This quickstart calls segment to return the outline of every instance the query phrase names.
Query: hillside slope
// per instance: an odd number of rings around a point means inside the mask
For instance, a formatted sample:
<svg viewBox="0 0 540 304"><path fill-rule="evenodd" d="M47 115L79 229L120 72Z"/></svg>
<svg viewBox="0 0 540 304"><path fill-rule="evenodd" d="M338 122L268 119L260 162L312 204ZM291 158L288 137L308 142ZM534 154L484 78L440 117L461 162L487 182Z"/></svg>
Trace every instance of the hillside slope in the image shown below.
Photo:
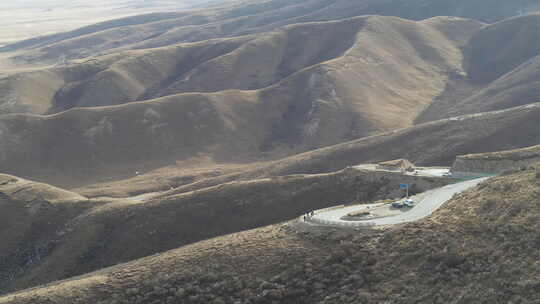
<svg viewBox="0 0 540 304"><path fill-rule="evenodd" d="M0 248L0 280L2 285L23 273L25 268L37 265L41 262L40 257L49 253L54 247L59 238L70 230L69 221L88 210L98 205L98 201L90 201L86 198L75 193L53 187L49 185L30 181L8 175L0 174L0 224L0 237L2 241Z"/></svg>
<svg viewBox="0 0 540 304"><path fill-rule="evenodd" d="M120 104L188 92L215 92L234 89L243 90L262 90L271 86L296 91L309 87L295 98L304 100L343 101L350 104L354 113L351 124L359 123L366 131L350 130L351 136L366 136L371 132L406 126L412 120L419 123L455 116L503 109L536 102L538 75L538 33L534 29L540 20L540 15L528 15L485 26L473 20L440 17L432 18L417 23L389 17L364 17L318 23L303 23L284 27L274 31L234 38L206 40L201 42L176 44L164 43L164 47L132 51L115 50L111 55L96 57L90 60L76 61L67 66L34 70L6 75L0 78L0 113L18 113L51 114L75 107L88 107ZM366 117L371 121L364 124Z"/></svg>
<svg viewBox="0 0 540 304"><path fill-rule="evenodd" d="M233 303L246 300L261 303L276 301L291 303L380 302L384 301L426 303L463 303L532 302L537 298L538 246L539 201L538 196L539 178L538 167L490 180L473 189L459 195L439 209L430 217L419 222L384 230L366 231L337 230L329 228L316 229L293 224L266 227L201 242L72 279L2 297L0 303L74 303L78 302L115 303L181 302L186 303Z"/></svg>
<svg viewBox="0 0 540 304"><path fill-rule="evenodd" d="M379 1L375 0L311 0L307 1L301 0L288 1L278 0L252 0L233 3L210 10L197 10L179 13L146 15L111 21L68 32L28 40L3 47L0 51L18 52L22 50L28 50L24 53L14 54L17 59L31 62L40 61L54 62L62 55L68 58L81 58L125 48L144 48L162 46L179 42L192 42L221 37L227 37L264 32L290 24L319 21L325 21L371 14L401 17L414 20L420 20L437 16L457 16L489 22L493 22L538 9L538 4L532 1L509 1L502 3L498 0L463 0L448 2L443 0L431 1L416 0L405 2L398 0Z"/></svg>
<svg viewBox="0 0 540 304"><path fill-rule="evenodd" d="M293 154L389 130L411 126L415 118L443 89L448 72L460 69L462 55L458 45L479 23L457 18L439 18L416 22L390 17L370 16L323 23L295 25L254 39L242 38L219 40L161 49L127 58L121 54L108 56L94 62L40 73L50 79L35 110L49 106L50 111L78 106L94 106L134 101L146 93L161 98L106 107L77 108L47 116L18 114L0 115L0 138L9 145L0 147L0 170L17 175L64 185L65 181L76 183L84 178L89 180L130 175L137 171L145 171L201 155L208 155L217 162L240 162L259 161ZM24 77L14 76L16 92L25 92L34 84ZM187 63L194 65L193 69L184 69ZM61 88L55 92L52 88L59 84ZM189 91L211 91L202 93Z"/></svg>
<svg viewBox="0 0 540 304"><path fill-rule="evenodd" d="M105 183L83 186L76 191L92 197L101 196L125 197L145 192L163 191L172 188L164 194L187 192L214 186L227 182L286 175L332 172L363 163L373 163L405 157L418 165L442 165L451 166L455 160L456 156L473 153L481 153L528 147L532 144L540 144L540 130L537 122L540 117L540 103L501 111L463 116L419 125L335 145L276 160L239 168L234 172L222 172L222 174L189 180L182 179L183 170L175 173L174 168L164 168L170 175L165 179L158 182L155 178L156 171L141 175L135 179L121 180L113 184Z"/></svg>
<svg viewBox="0 0 540 304"><path fill-rule="evenodd" d="M58 185L77 186L95 181L134 176L137 171L143 172L175 163L179 164L203 153L213 161L219 163L252 160L257 161L261 140L265 138L265 119L269 120L268 125L272 126L272 117L239 115L238 118L254 120L232 120L223 113L223 102L215 103L194 93L180 103L173 97L160 102L129 104L126 112L125 106L93 109L79 109L48 117L41 117L22 115L5 115L0 120L2 141L9 144L0 146L0 167L3 172L49 182ZM457 155L486 152L524 147L540 143L537 121L540 114L540 107L536 104L499 112L475 115L420 125L415 127L345 143L286 159L263 168L260 172L310 173L334 171L356 163L368 161L380 161L405 157L419 164L451 164ZM243 100L238 100L230 106L241 113L252 113L251 107L257 107L251 94L235 95L235 99L242 95ZM128 135L134 132L138 134L136 138ZM65 122L71 122L68 129ZM177 133L179 129L188 132Z"/></svg>
<svg viewBox="0 0 540 304"><path fill-rule="evenodd" d="M464 65L467 77L463 79L450 80L444 93L439 97L415 120L418 123L466 114L477 113L499 110L538 101L538 83L540 79L538 68L540 61L540 33L537 28L540 23L540 15L535 14L527 16L506 20L484 27L473 34L463 48L465 55Z"/></svg>
<svg viewBox="0 0 540 304"><path fill-rule="evenodd" d="M473 17L490 23L540 7L535 1L465 0L246 0L209 9L146 15L115 20L63 33L22 41L0 49L0 258L0 303L64 304L71 303L125 304L129 303L246 304L305 303L492 303L496 302L527 303L538 297L539 166L530 161L538 156L536 145L540 145L540 104L537 99L540 57L539 31L540 15L519 16L490 24L441 14ZM416 191L443 186L453 179L364 171L350 166L406 158L418 165L450 165L456 160L519 159L519 170L510 171L454 198L426 220L401 226L354 231L309 226L294 222L279 225L309 211L349 202L366 202L401 196L400 184L407 183Z"/></svg>
<svg viewBox="0 0 540 304"><path fill-rule="evenodd" d="M292 25L264 34L175 45L154 49L121 52L66 66L14 74L0 79L2 113L58 113L46 116L19 114L0 115L0 139L8 144L0 147L0 171L68 187L123 178L196 158L208 159L215 164L250 163L273 160L318 148L456 115L497 110L535 102L537 72L534 42L523 42L524 49L520 55L485 47L489 41L521 33L516 41L532 41L536 34L526 31L540 16L530 15L487 26L467 19L440 17L415 22L393 17L367 16L334 21ZM485 57L506 61L508 73L500 77L500 70L493 74L487 83L477 82L475 71L491 66L475 59L485 52ZM484 151L462 149L440 160L451 164L455 155ZM518 146L511 144L501 149L537 144L532 136ZM423 150L415 155L421 161L429 152ZM383 151L380 158L388 156L391 152ZM476 65L467 65L472 56Z"/></svg>
<svg viewBox="0 0 540 304"><path fill-rule="evenodd" d="M1 207L7 219L3 221L0 232L5 237L0 245L0 259L3 263L0 272L0 293L33 286L69 277L157 253L208 238L289 220L311 210L330 206L337 201L342 203L361 202L400 196L399 183L405 180L413 184L416 191L427 190L447 184L452 180L409 176L405 178L398 174L378 173L356 170L346 170L328 174L310 175L298 175L223 184L215 187L180 195L172 194L145 201L135 198L116 200L106 198L85 200L83 206L73 198L65 201L63 205L34 207L38 203L29 198L16 204L10 200L2 203ZM26 193L39 194L35 189L25 189Z"/></svg>
<svg viewBox="0 0 540 304"><path fill-rule="evenodd" d="M519 149L509 150L475 154L470 154L458 156L452 167L452 172L468 172L491 173L497 173L504 172L508 170L514 170L526 167L536 163L540 162L540 145Z"/></svg>
<svg viewBox="0 0 540 304"><path fill-rule="evenodd" d="M86 107L112 105L188 92L214 92L233 89L246 90L262 89L274 85L283 89L299 78L309 79L309 90L316 90L315 86L326 86L324 99L353 99L351 103L394 104L413 109L398 113L407 120L422 107L441 91L449 73L459 73L463 56L458 46L480 27L480 23L463 19L437 18L423 22L413 22L395 18L371 16L321 23L310 23L288 26L273 32L239 38L208 40L204 42L178 45L142 51L122 52L63 67L14 74L0 79L0 89L3 94L0 102L2 113L28 112L38 114L54 113L74 107ZM365 113L370 116L376 113Z"/></svg>
<svg viewBox="0 0 540 304"><path fill-rule="evenodd" d="M149 91L155 86L159 88L166 89L170 82L187 77L186 74L200 65L231 52L251 39L238 39L207 41L200 43L180 45L167 48L156 49L149 52L127 52L101 57L65 67L59 67L34 71L18 73L0 79L0 87L3 93L1 108L1 113L30 113L41 114L54 113L78 106L86 107L112 105L145 99L143 95L151 95Z"/></svg>

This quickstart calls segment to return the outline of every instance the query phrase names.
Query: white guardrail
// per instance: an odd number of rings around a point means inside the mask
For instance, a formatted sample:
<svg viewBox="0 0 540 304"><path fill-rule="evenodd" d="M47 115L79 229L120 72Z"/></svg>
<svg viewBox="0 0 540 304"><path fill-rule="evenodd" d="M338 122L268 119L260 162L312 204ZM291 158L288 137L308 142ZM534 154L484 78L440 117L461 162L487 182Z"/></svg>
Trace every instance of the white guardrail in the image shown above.
<svg viewBox="0 0 540 304"><path fill-rule="evenodd" d="M367 222L353 221L348 221L350 222L344 221L336 221L326 220L314 217L315 216L305 216L305 220L304 221L304 216L300 216L300 220L308 223L312 223L320 225L330 226L347 227L365 227L374 226L374 224L366 223ZM334 207L318 210L314 213L325 211L328 211L328 209L337 209L342 207L344 206L338 206Z"/></svg>

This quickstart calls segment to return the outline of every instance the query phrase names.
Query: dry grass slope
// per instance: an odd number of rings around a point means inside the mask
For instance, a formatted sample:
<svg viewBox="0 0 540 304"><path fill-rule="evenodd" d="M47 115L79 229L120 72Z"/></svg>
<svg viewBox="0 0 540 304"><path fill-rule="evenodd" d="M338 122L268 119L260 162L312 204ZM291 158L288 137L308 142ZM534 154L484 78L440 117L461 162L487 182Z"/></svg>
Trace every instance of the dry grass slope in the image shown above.
<svg viewBox="0 0 540 304"><path fill-rule="evenodd" d="M204 42L178 45L143 51L122 52L108 56L99 57L65 67L20 73L4 77L0 82L0 87L3 92L2 113L28 112L37 114L54 113L74 107L85 107L111 105L187 92L213 92L231 89L249 90L260 89L275 85L279 87L288 86L287 78L299 78L303 75L318 72L315 76L308 75L310 88L323 84L328 86L326 96L311 96L326 99L353 99L355 103L363 101L364 107L369 108L388 99L393 107L383 112L391 112L393 108L402 103L414 109L409 116L413 115L442 90L448 71L460 70L462 54L455 44L465 39L481 25L467 20L442 18L420 23L385 17L364 17L333 22L301 24L287 27L280 30L259 35L240 38L209 40ZM419 81L428 85L417 94ZM335 83L343 83L340 88L335 88ZM407 115L407 111L401 111L400 115ZM360 83L357 89L352 83ZM373 91L368 96L364 91Z"/></svg>
<svg viewBox="0 0 540 304"><path fill-rule="evenodd" d="M52 112L77 106L95 106L129 102L119 106L79 108L49 116L5 115L0 117L1 139L9 144L0 151L0 169L6 172L66 186L130 176L136 171L146 171L204 154L208 155L217 162L235 162L258 161L285 156L393 129L411 126L415 117L443 90L448 71L459 69L462 55L457 44L469 34L466 29L477 28L480 24L463 19L447 18L415 22L392 17L371 16L321 23L294 25L253 39L249 37L209 41L134 53L111 55L78 65L6 78L6 83L15 89L8 96L17 96L17 90L30 91L25 80L41 75L48 79L43 85L42 100L27 97L28 103L14 106L24 107L35 101L36 109L48 107ZM128 103L148 96L165 96L136 103ZM37 167L33 162L49 165ZM29 151L24 156L16 151ZM128 134L138 134L137 139Z"/></svg>
<svg viewBox="0 0 540 304"><path fill-rule="evenodd" d="M330 206L336 203L362 202L400 196L398 184L404 180L399 174L386 174L349 170L329 174L311 175L299 175L230 183L188 193L167 195L144 202L129 199L117 200L103 198L86 200L81 203L72 198L61 204L54 205L29 199L16 205L11 201L4 202L2 208L10 218L4 221L0 231L5 237L0 249L2 265L0 272L0 291L4 292L26 288L81 274L164 251L208 238L289 220L311 210ZM419 177L407 177L406 181L410 182L418 190L425 190L444 185L451 181ZM29 188L26 192L36 195L36 190Z"/></svg>
<svg viewBox="0 0 540 304"><path fill-rule="evenodd" d="M200 41L213 38L237 36L245 34L265 32L290 24L340 19L370 14L379 15L396 16L414 20L421 20L436 16L456 16L491 22L500 20L537 9L538 5L528 1L516 1L501 3L497 0L461 0L450 3L443 0L431 1L415 0L407 3L397 0L381 2L377 0L340 0L336 1L322 0L297 0L291 1L273 0L235 2L209 10L194 10L185 12L152 14L120 19L89 26L73 31L36 38L9 45L0 50L14 52L15 58L33 61L56 61L61 54L77 58L128 48L147 48L168 45L172 43Z"/></svg>
<svg viewBox="0 0 540 304"><path fill-rule="evenodd" d="M46 255L53 250L61 236L71 230L69 220L96 206L99 202L89 200L83 196L47 185L26 180L13 176L0 174L0 229L0 235L2 242L0 249L0 290L16 277L23 276L26 268L35 267L41 263L41 256Z"/></svg>
<svg viewBox="0 0 540 304"><path fill-rule="evenodd" d="M485 1L403 1L355 0L252 0L210 10L148 15L111 21L69 32L24 41L1 49L2 58L41 66L17 72L8 71L0 79L0 171L76 189L77 193L7 175L0 175L0 292L21 291L0 297L0 303L162 303L213 304L378 302L447 303L451 300L476 303L499 301L525 303L536 297L538 201L539 174L536 166L508 173L456 197L427 220L394 228L353 233L288 224L244 231L289 220L309 210L345 202L373 200L393 196L404 178L343 168L360 163L406 158L420 165L450 165L457 155L515 149L540 144L540 105L536 102L538 75L537 15L526 16L488 25L470 19L426 16L467 14L489 22L514 14L516 9L535 9L534 4L519 1L491 6ZM407 182L427 189L442 185L443 181L409 176ZM526 157L531 149L494 154L489 157ZM64 54L71 64L47 68ZM422 21L379 16L361 16L369 13L401 16ZM156 191L148 201L129 197ZM106 269L101 268L138 259L143 259ZM48 284L31 290L21 289Z"/></svg>
<svg viewBox="0 0 540 304"><path fill-rule="evenodd" d="M230 181L304 173L309 174L335 171L362 163L374 163L403 157L412 161L418 165L444 165L451 166L457 156L472 153L478 153L503 150L507 149L528 147L532 143L540 143L537 120L540 119L540 105L513 108L504 111L459 117L420 125L315 150L259 165L253 168L249 167L237 172L199 180L189 184L181 185L167 193L182 193L213 186ZM99 194L106 195L111 192L104 188ZM124 185L129 188L129 184L125 182L118 182ZM516 137L515 132L523 136Z"/></svg>
<svg viewBox="0 0 540 304"><path fill-rule="evenodd" d="M470 154L458 156L452 167L452 171L465 172L474 172L497 173L506 172L528 167L529 166L540 161L540 145L519 149L517 149L493 152L476 154Z"/></svg>
<svg viewBox="0 0 540 304"><path fill-rule="evenodd" d="M466 57L464 63L467 78L459 77L450 80L444 93L435 100L417 119L418 123L460 115L499 110L526 104L538 101L538 83L540 79L538 71L540 50L538 26L540 22L540 15L530 15L514 18L486 26L475 33L463 47Z"/></svg>
<svg viewBox="0 0 540 304"><path fill-rule="evenodd" d="M205 241L72 279L2 297L0 303L98 303L145 303L153 302L177 303L272 303L272 301L294 303L372 302L390 301L408 303L447 303L454 300L478 303L513 302L530 303L537 298L538 248L539 199L540 173L533 167L528 170L490 180L471 190L457 196L429 218L419 222L380 231L337 231L330 229L309 229L296 225L266 227Z"/></svg>

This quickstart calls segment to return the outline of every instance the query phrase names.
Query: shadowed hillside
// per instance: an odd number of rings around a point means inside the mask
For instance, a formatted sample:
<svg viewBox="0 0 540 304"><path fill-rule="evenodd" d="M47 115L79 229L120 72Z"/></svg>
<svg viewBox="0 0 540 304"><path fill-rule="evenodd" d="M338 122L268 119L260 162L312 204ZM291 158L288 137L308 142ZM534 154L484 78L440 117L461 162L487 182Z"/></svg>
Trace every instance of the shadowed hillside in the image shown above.
<svg viewBox="0 0 540 304"><path fill-rule="evenodd" d="M452 172L464 172L497 173L504 172L511 170L522 169L534 164L540 162L540 145L529 147L518 149L501 151L476 154L470 154L458 156L452 167Z"/></svg>
<svg viewBox="0 0 540 304"><path fill-rule="evenodd" d="M469 76L473 81L480 82L489 82L494 80L507 73L532 58L540 54L540 30L539 26L540 22L540 15L536 14L507 20L489 26L483 29L471 37L467 50L470 56L468 64Z"/></svg>
<svg viewBox="0 0 540 304"><path fill-rule="evenodd" d="M200 155L207 155L217 162L252 162L285 156L389 130L411 126L415 117L443 90L448 71L459 70L462 55L457 45L468 36L468 29L479 27L476 22L460 19L439 18L416 22L390 17L373 16L324 23L296 25L251 40L242 38L212 41L156 50L131 57L111 55L89 63L39 73L50 80L50 87L45 88L38 109L49 103L50 107L97 106L107 102L113 104L136 100L144 94L154 96L167 95L156 99L107 107L78 108L48 116L16 114L0 116L0 139L9 144L0 148L0 171L66 185L67 180L74 185L106 178L132 175L137 171L147 171ZM16 78L9 78L24 87L33 74L18 83ZM64 83L63 87L53 94L52 86ZM191 91L217 91L210 93L184 93ZM335 37L348 37L336 44ZM185 63L193 64L193 69L187 69ZM223 90L260 88L256 90ZM47 102L46 96L54 98Z"/></svg>
<svg viewBox="0 0 540 304"><path fill-rule="evenodd" d="M150 49L118 52L65 66L11 74L0 78L0 113L54 113L75 107L105 106L145 100L187 92L215 92L234 89L243 90L263 90L274 87L271 94L277 98L283 94L292 95L302 103L311 104L318 112L320 107L330 107L326 112L333 111L336 103L352 114L345 123L350 123L349 134L336 142L410 125L411 121L419 123L466 114L498 110L536 102L538 75L536 67L538 59L537 35L534 24L538 23L539 15L529 15L486 26L472 20L438 17L416 22L387 17L364 17L319 23L305 23L289 26L270 32L233 38L208 40ZM322 146L314 140L312 147Z"/></svg>
<svg viewBox="0 0 540 304"><path fill-rule="evenodd" d="M282 90L303 90L296 81L300 78L309 79L308 92L297 94L299 99L321 99L331 102L340 99L358 108L368 117L376 114L371 108L382 105L378 111L390 116L397 110L405 122L412 120L417 112L441 92L448 74L461 70L462 55L458 45L482 25L476 22L462 19L437 18L418 23L387 17L362 17L335 22L299 24L264 34L239 38L210 40L198 43L184 44L150 50L123 52L63 67L16 74L0 79L0 89L4 92L0 109L5 113L29 112L37 114L54 113L74 107L86 107L111 105L187 92L214 92L231 89L250 90L262 89L273 85ZM373 118L381 123L387 118Z"/></svg>
<svg viewBox="0 0 540 304"><path fill-rule="evenodd" d="M9 143L1 146L0 163L3 172L46 180L54 184L75 185L112 177L116 178L133 176L137 170L142 172L191 158L203 152L216 162L231 162L249 159L256 160L257 140L266 139L267 126L272 126L271 110L252 102L253 94L234 95L243 97L225 108L224 102L214 103L199 94L193 94L180 102L174 97L150 104L146 103L136 103L119 107L72 110L59 115L44 117L21 115L6 115L0 120L3 142ZM392 159L404 157L421 164L451 164L456 155L494 151L528 146L540 143L538 127L539 108L536 104L496 113L476 115L426 124L323 149L277 162L268 169L273 172L304 173L331 171L359 162ZM263 107L264 116L237 115L240 119L231 120L230 108L241 113L252 113L253 108ZM65 126L66 121L73 122L69 128ZM190 130L181 134L174 130ZM284 114L274 112L277 118ZM129 136L135 131L138 137ZM221 93L215 97L227 97Z"/></svg>
<svg viewBox="0 0 540 304"><path fill-rule="evenodd" d="M540 72L540 15L526 15L540 8L538 1L464 0L244 0L204 9L143 15L104 22L68 32L34 38L0 48L0 266L0 303L29 304L95 303L100 304L197 304L474 303L528 303L537 298L539 168L536 161L540 145ZM311 210L355 202L364 203L403 196L400 184L407 183L417 192L452 183L454 179L361 170L352 166L404 158L418 165L454 166L454 171L494 173L518 167L453 198L427 219L405 225L359 230L326 228L294 222L284 223Z"/></svg>
<svg viewBox="0 0 540 304"><path fill-rule="evenodd" d="M525 31L518 42L533 37L525 29L539 17L530 15L483 27L481 23L465 19L438 17L416 22L393 17L367 16L327 22L295 24L263 34L182 44L154 49L121 52L65 66L13 74L0 79L2 113L59 113L47 116L20 114L0 115L0 139L7 144L0 147L0 171L68 187L131 177L136 174L198 158L210 159L210 164L242 164L263 162L392 130L409 127L416 123L457 115L503 109L538 101L534 97L536 78L535 57L526 62L528 51L517 54L481 46L504 34L509 37ZM474 71L491 66L476 58L476 47L486 52L485 58L496 58L508 63L508 73L489 83L478 85ZM435 162L431 148L412 146L413 158ZM477 152L474 147L461 148L437 159L451 164L455 155ZM378 158L399 158L404 150L392 148L377 154ZM523 146L537 143L534 136L523 140ZM505 142L504 148L521 147ZM449 137L467 138L447 133Z"/></svg>
<svg viewBox="0 0 540 304"><path fill-rule="evenodd" d="M250 39L232 39L226 40L207 41L202 43L181 45L173 47L153 50L149 52L128 52L98 58L70 66L16 74L0 80L0 86L5 93L2 107L3 113L15 113L26 112L38 114L54 113L77 106L82 107L113 105L143 99L143 95L150 95L154 86L163 89L176 79L186 77L186 73L206 62L231 52Z"/></svg>
<svg viewBox="0 0 540 304"><path fill-rule="evenodd" d="M212 237L262 226L292 219L310 210L331 206L335 203L365 202L373 200L400 196L398 184L408 180L417 190L427 190L447 184L452 180L410 176L403 178L400 174L377 173L354 170L346 170L328 174L310 175L298 175L223 184L219 186L184 194L164 196L144 202L137 199L113 200L104 198L89 200L67 192L58 190L64 201L53 203L32 200L29 195L38 195L42 193L38 187L24 189L26 196L19 194L17 202L10 195L16 188L21 189L23 185L14 182L20 179L8 176L0 180L10 181L15 186L0 186L0 192L9 195L0 201L4 216L8 214L0 227L0 235L4 236L0 245L0 293L15 289L20 289L70 277L119 263L146 256Z"/></svg>
<svg viewBox="0 0 540 304"><path fill-rule="evenodd" d="M67 223L73 218L96 206L97 202L91 202L83 196L44 184L33 182L9 175L0 174L0 237L2 241L0 248L0 278L1 286L21 275L26 267L35 267L41 263L41 256L45 256L54 249L57 240L72 228Z"/></svg>
<svg viewBox="0 0 540 304"><path fill-rule="evenodd" d="M491 25L486 26L474 34L464 47L466 57L464 63L467 79L452 79L448 82L446 90L416 119L418 123L460 115L490 111L499 110L538 101L540 76L538 70L540 50L540 33L539 29L540 15L531 15L507 20Z"/></svg>
<svg viewBox="0 0 540 304"><path fill-rule="evenodd" d="M395 16L416 20L420 20L436 16L455 16L475 19L488 22L496 21L538 9L538 4L533 1L520 0L502 2L498 0L462 0L450 2L442 0L430 1L417 0L404 2L399 0L339 0L335 1L323 0L287 0L261 0L237 2L211 10L197 10L185 12L147 15L110 21L82 28L74 31L36 38L6 46L0 50L9 51L30 50L24 55L17 58L32 61L56 61L61 54L71 58L77 58L90 56L104 52L110 52L119 48L144 48L168 45L172 43L199 41L214 38L235 36L250 33L265 32L289 24L331 20L371 14Z"/></svg>
<svg viewBox="0 0 540 304"><path fill-rule="evenodd" d="M425 303L447 303L453 301L478 303L515 302L530 303L538 296L535 289L538 270L537 232L539 228L538 189L540 178L536 168L532 167L527 170L490 180L452 199L430 217L419 222L382 230L354 231L307 227L300 224L276 225L208 240L72 279L2 297L0 303L35 303L49 301L53 303L147 303L151 302L216 303L233 303L245 300L264 303L279 301L288 303L375 302L387 301Z"/></svg>
<svg viewBox="0 0 540 304"><path fill-rule="evenodd" d="M274 161L246 167L235 172L221 174L213 177L199 178L193 181L175 180L173 172L166 180L157 183L153 173L137 177L137 184L132 180L117 181L111 189L109 182L76 189L80 192L90 196L113 196L124 197L144 192L163 191L171 187L175 188L163 194L182 193L213 186L232 181L294 174L331 172L362 163L373 163L405 157L419 165L444 165L451 166L457 156L472 153L479 153L527 147L533 144L540 144L540 134L537 122L540 117L540 105L535 104L503 111L458 117L424 124L315 150ZM140 186L142 182L146 180L146 186ZM177 176L181 177L182 171ZM516 132L521 136L515 136Z"/></svg>
<svg viewBox="0 0 540 304"><path fill-rule="evenodd" d="M320 172L333 171L339 168L365 162L376 162L403 157L419 165L451 165L457 155L495 151L526 147L540 142L539 128L537 121L540 117L540 103L530 105L502 111L463 116L424 124L413 127L364 138L301 154L278 161L266 168L267 172L271 174L289 174L295 172Z"/></svg>

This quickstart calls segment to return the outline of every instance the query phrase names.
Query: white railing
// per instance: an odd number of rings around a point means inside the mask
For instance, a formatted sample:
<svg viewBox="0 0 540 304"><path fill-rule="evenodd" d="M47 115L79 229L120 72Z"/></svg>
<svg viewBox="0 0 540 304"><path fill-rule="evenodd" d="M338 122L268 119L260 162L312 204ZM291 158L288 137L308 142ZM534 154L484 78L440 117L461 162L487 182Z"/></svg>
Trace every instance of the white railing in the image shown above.
<svg viewBox="0 0 540 304"><path fill-rule="evenodd" d="M336 221L326 220L314 217L308 216L305 217L305 222L328 226L349 227L366 227L371 226L373 225L367 223L356 221ZM304 220L304 216L303 216L299 219L302 221ZM323 211L327 209L320 209L322 210L317 210L319 211Z"/></svg>

